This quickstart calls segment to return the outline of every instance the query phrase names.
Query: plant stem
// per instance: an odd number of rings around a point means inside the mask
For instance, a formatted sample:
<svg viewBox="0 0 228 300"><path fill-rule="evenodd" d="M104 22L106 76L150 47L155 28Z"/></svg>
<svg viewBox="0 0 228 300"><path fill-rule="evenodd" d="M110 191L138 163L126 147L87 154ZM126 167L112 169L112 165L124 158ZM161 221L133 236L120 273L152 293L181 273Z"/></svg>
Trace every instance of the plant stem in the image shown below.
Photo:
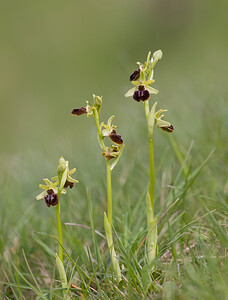
<svg viewBox="0 0 228 300"><path fill-rule="evenodd" d="M149 139L148 141L149 145L149 156L150 174L150 181L148 191L150 196L151 204L151 217L153 220L154 216L154 184L155 180L154 173L154 160L153 143L153 139Z"/></svg>
<svg viewBox="0 0 228 300"><path fill-rule="evenodd" d="M99 142L101 147L103 151L105 150L105 146L102 135L100 128L99 115L96 109L94 111L94 120L96 125L98 136Z"/></svg>
<svg viewBox="0 0 228 300"><path fill-rule="evenodd" d="M112 226L112 192L111 177L111 173L110 162L107 160L106 159L107 175L106 173L107 179L107 194L108 210L108 220L111 226Z"/></svg>
<svg viewBox="0 0 228 300"><path fill-rule="evenodd" d="M111 174L112 170L111 169L110 161L106 159L106 168L107 190L107 203L108 217L105 212L104 215L104 225L107 241L108 246L112 263L114 272L116 276L117 282L119 283L121 279L121 273L118 260L117 257L114 247L114 245L112 233L112 191ZM105 151L105 146L100 126L99 116L98 112L95 108L93 111L94 113L93 115L97 130L99 143L103 151Z"/></svg>
<svg viewBox="0 0 228 300"><path fill-rule="evenodd" d="M57 224L58 236L59 248L58 255L61 261L63 262L63 251L62 244L63 246L62 230L60 214L60 197L61 193L59 192L58 191L58 196L59 200L58 204L56 206L56 216Z"/></svg>
<svg viewBox="0 0 228 300"><path fill-rule="evenodd" d="M107 192L108 212L108 217L104 212L104 224L107 241L110 254L114 272L116 275L117 282L119 283L121 279L121 273L119 265L119 261L118 261L114 246L113 238L112 233L112 194L111 175L111 170L110 163L107 159L106 163L107 171Z"/></svg>
<svg viewBox="0 0 228 300"><path fill-rule="evenodd" d="M145 113L147 121L148 129L148 138L149 152L149 156L150 176L149 185L146 198L147 216L147 225L148 229L147 244L147 254L148 264L150 264L154 259L156 255L157 241L157 221L155 217L154 219L154 204L155 200L154 193L155 178L154 169L154 162L153 139L154 116L150 117L149 103L147 100L144 104L145 108Z"/></svg>

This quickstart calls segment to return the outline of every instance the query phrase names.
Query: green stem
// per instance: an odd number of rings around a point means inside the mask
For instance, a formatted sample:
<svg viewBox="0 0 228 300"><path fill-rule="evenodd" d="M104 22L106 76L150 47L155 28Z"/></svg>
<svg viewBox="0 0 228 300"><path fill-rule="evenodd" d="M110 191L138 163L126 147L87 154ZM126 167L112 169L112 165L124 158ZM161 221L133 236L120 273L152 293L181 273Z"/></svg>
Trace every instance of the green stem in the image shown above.
<svg viewBox="0 0 228 300"><path fill-rule="evenodd" d="M154 216L154 204L155 200L154 193L155 178L154 169L154 160L153 141L153 137L154 117L150 117L149 102L147 101L144 103L145 107L145 113L147 121L148 129L148 138L149 152L149 156L150 176L149 185L146 198L147 216L147 225L148 229L147 244L147 254L148 264L150 264L154 259L156 255L157 241L157 221L155 217Z"/></svg>
<svg viewBox="0 0 228 300"><path fill-rule="evenodd" d="M111 226L112 226L112 193L111 176L111 172L110 163L107 159L106 161L107 173L107 194L108 210L108 220Z"/></svg>
<svg viewBox="0 0 228 300"><path fill-rule="evenodd" d="M110 254L113 267L113 269L116 275L117 281L119 283L121 279L121 273L119 265L119 261L118 261L114 246L113 238L112 233L112 194L111 175L111 170L110 163L107 159L106 161L107 173L107 193L108 213L108 217L104 212L104 224L107 241Z"/></svg>
<svg viewBox="0 0 228 300"><path fill-rule="evenodd" d="M96 125L98 136L99 142L101 147L104 152L105 150L105 146L102 135L100 128L99 115L96 109L93 110L94 114L94 120Z"/></svg>
<svg viewBox="0 0 228 300"><path fill-rule="evenodd" d="M154 185L155 181L154 170L154 158L153 143L153 139L149 139L148 144L149 142L149 156L150 174L150 181L148 191L150 196L151 202L151 217L154 218Z"/></svg>
<svg viewBox="0 0 228 300"><path fill-rule="evenodd" d="M117 282L119 283L121 279L121 273L118 260L117 257L114 247L114 245L112 233L112 194L111 173L111 167L110 163L107 159L106 161L106 166L107 172L106 170L107 186L107 205L108 215L107 217L105 212L104 215L104 225L107 241L108 246L112 263L114 272L116 276ZM99 115L97 109L93 109L94 114L93 115L97 130L98 135L99 143L103 151L105 151L105 145L103 139L102 133L100 127Z"/></svg>
<svg viewBox="0 0 228 300"><path fill-rule="evenodd" d="M58 196L59 200L58 204L56 206L56 216L57 224L58 236L59 248L58 255L61 261L63 262L63 251L62 244L63 246L62 230L60 214L60 197L61 193L59 192L58 191Z"/></svg>

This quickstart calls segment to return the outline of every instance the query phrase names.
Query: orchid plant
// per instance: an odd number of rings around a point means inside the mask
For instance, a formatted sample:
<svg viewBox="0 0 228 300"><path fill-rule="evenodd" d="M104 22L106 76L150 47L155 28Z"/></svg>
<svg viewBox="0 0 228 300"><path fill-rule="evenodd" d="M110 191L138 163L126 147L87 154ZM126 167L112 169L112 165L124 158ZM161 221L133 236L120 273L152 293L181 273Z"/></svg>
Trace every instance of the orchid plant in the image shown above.
<svg viewBox="0 0 228 300"><path fill-rule="evenodd" d="M134 87L129 90L125 95L127 97L132 97L137 102L143 102L144 104L145 114L147 123L148 131L149 157L150 175L148 190L146 196L147 225L148 234L147 235L147 261L149 266L156 256L157 250L157 219L155 215L154 208L155 201L154 190L155 183L154 164L153 136L154 126L155 125L159 128L169 133L173 132L174 128L171 123L162 119L164 116L163 114L166 110L161 109L156 112L157 103L156 101L150 109L149 100L151 95L159 93L158 91L150 85L156 81L153 78L154 72L154 68L157 63L162 57L162 51L158 50L151 55L150 51L144 64L137 61L138 69L131 74L130 80Z"/></svg>
<svg viewBox="0 0 228 300"><path fill-rule="evenodd" d="M121 136L116 133L116 126L112 124L114 116L112 116L108 119L107 123L100 123L99 116L100 111L102 104L102 97L97 96L93 94L93 105L91 106L87 100L86 107L77 108L72 111L73 115L79 116L86 113L88 117L93 116L97 130L99 144L101 148L103 155L106 161L107 190L107 201L108 213L104 212L104 225L107 241L108 246L111 258L113 269L118 283L121 279L121 273L119 264L115 250L114 245L112 231L112 186L111 177L112 171L118 162L122 153L124 146L124 144ZM108 139L104 140L107 136L112 143L108 145L104 143Z"/></svg>
<svg viewBox="0 0 228 300"><path fill-rule="evenodd" d="M62 244L63 246L62 230L60 214L60 198L61 194L66 194L66 188L68 187L73 188L74 184L79 182L70 176L76 171L76 168L69 170L69 162L62 157L59 160L57 171L57 175L50 180L48 178L44 178L43 180L45 184L40 184L39 187L44 190L44 191L39 194L36 198L38 200L44 199L46 204L48 207L52 206L56 206L56 215L58 235L59 247L58 256L63 263L63 251Z"/></svg>

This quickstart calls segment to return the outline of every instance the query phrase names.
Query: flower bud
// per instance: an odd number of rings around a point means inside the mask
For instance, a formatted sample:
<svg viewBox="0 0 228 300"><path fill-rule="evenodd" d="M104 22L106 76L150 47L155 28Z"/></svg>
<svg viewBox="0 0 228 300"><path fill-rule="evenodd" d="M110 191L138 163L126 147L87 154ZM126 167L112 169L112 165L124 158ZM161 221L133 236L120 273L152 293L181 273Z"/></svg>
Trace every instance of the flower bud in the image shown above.
<svg viewBox="0 0 228 300"><path fill-rule="evenodd" d="M93 94L94 104L94 105L101 106L102 104L102 97L94 95Z"/></svg>
<svg viewBox="0 0 228 300"><path fill-rule="evenodd" d="M59 164L57 170L58 176L61 176L66 169L68 169L68 161L66 161L62 156L59 160Z"/></svg>
<svg viewBox="0 0 228 300"><path fill-rule="evenodd" d="M163 55L161 50L158 50L154 52L153 55L153 59L156 60L161 60L162 56Z"/></svg>

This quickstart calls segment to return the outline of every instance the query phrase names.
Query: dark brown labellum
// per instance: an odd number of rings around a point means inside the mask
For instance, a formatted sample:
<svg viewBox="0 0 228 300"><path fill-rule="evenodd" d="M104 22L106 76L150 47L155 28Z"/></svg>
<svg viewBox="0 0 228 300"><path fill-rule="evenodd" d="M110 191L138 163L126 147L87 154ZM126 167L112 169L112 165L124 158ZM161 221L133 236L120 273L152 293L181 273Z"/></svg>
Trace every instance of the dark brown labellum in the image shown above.
<svg viewBox="0 0 228 300"><path fill-rule="evenodd" d="M135 91L133 95L133 99L137 101L138 102L140 102L140 100L144 101L149 99L150 95L148 90L146 90L144 85L139 85L138 88L139 89Z"/></svg>
<svg viewBox="0 0 228 300"><path fill-rule="evenodd" d="M150 96L149 91L147 90L145 90L140 93L142 93L141 96L141 100L144 101L148 100Z"/></svg>
<svg viewBox="0 0 228 300"><path fill-rule="evenodd" d="M161 129L169 133L172 133L174 131L174 127L171 125L167 127L160 127Z"/></svg>
<svg viewBox="0 0 228 300"><path fill-rule="evenodd" d="M139 93L138 92L140 91L136 90L133 95L133 99L137 101L137 102L141 102L140 101Z"/></svg>
<svg viewBox="0 0 228 300"><path fill-rule="evenodd" d="M120 145L123 144L123 141L121 136L117 134L115 130L113 129L111 133L109 135L110 139L115 143Z"/></svg>
<svg viewBox="0 0 228 300"><path fill-rule="evenodd" d="M134 81L138 79L140 75L140 70L137 70L133 72L130 76L130 81Z"/></svg>
<svg viewBox="0 0 228 300"><path fill-rule="evenodd" d="M80 108L73 109L71 113L74 115L80 116L80 115L88 113L87 112L85 107L82 107Z"/></svg>
<svg viewBox="0 0 228 300"><path fill-rule="evenodd" d="M74 186L74 183L73 182L69 182L67 179L64 186L64 188L70 187L71 190Z"/></svg>
<svg viewBox="0 0 228 300"><path fill-rule="evenodd" d="M58 195L53 191L55 190L49 189L51 190L47 190L47 195L44 196L45 202L48 207L52 206L56 206L58 203Z"/></svg>

